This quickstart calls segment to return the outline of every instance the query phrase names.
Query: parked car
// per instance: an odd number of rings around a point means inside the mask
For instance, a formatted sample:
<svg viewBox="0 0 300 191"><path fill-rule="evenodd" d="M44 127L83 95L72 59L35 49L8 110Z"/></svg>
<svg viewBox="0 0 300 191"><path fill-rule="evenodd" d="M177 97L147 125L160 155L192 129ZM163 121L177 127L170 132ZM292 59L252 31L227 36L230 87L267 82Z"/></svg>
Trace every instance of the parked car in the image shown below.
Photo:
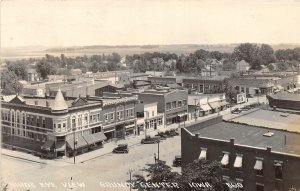
<svg viewBox="0 0 300 191"><path fill-rule="evenodd" d="M158 140L155 138L153 138L149 136L141 140L141 144L152 144L157 143Z"/></svg>
<svg viewBox="0 0 300 191"><path fill-rule="evenodd" d="M231 111L233 112L230 113L237 114L241 113L242 110L239 108L237 108Z"/></svg>
<svg viewBox="0 0 300 191"><path fill-rule="evenodd" d="M155 135L155 139L160 140L158 141L166 140L166 137L158 135Z"/></svg>
<svg viewBox="0 0 300 191"><path fill-rule="evenodd" d="M174 167L178 167L181 166L181 157L182 156L178 155L174 157L176 158L173 160L173 165Z"/></svg>
<svg viewBox="0 0 300 191"><path fill-rule="evenodd" d="M128 153L129 152L128 145L126 144L120 144L115 148L113 149L113 153Z"/></svg>
<svg viewBox="0 0 300 191"><path fill-rule="evenodd" d="M159 132L156 136L159 136L160 138L160 140L165 140L168 136L164 133L163 132Z"/></svg>
<svg viewBox="0 0 300 191"><path fill-rule="evenodd" d="M174 129L171 129L170 132L170 134L174 134L172 135L177 136L180 134Z"/></svg>

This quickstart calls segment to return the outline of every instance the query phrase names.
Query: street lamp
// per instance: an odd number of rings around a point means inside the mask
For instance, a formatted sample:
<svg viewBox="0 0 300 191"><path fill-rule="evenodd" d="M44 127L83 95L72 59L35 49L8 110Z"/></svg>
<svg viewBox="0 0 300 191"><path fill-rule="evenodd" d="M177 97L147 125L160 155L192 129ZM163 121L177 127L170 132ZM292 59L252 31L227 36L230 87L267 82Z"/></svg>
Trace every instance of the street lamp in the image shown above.
<svg viewBox="0 0 300 191"><path fill-rule="evenodd" d="M160 155L159 150L159 146L160 140L159 139L157 140L158 146L158 155L157 160L159 163L159 153Z"/></svg>
<svg viewBox="0 0 300 191"><path fill-rule="evenodd" d="M194 107L195 105L195 112L194 116L195 118L195 122L197 119L196 111L197 109L197 105L196 104L197 98L194 98L195 103Z"/></svg>
<svg viewBox="0 0 300 191"><path fill-rule="evenodd" d="M73 152L74 162L75 165L76 161L76 152L75 154L76 150L76 146L78 141L78 138L75 139L75 135L76 127L75 127L71 130L73 130L73 137L74 147Z"/></svg>

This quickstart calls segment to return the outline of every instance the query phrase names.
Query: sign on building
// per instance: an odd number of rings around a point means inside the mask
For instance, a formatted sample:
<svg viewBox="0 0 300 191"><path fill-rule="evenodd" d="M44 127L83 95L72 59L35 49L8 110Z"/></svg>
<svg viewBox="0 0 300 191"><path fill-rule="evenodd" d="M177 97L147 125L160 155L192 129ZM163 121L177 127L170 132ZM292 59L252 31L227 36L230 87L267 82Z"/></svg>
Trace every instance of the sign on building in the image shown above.
<svg viewBox="0 0 300 191"><path fill-rule="evenodd" d="M244 93L239 93L241 94L237 94L237 104L243 103L246 102L247 98L246 99L246 94Z"/></svg>

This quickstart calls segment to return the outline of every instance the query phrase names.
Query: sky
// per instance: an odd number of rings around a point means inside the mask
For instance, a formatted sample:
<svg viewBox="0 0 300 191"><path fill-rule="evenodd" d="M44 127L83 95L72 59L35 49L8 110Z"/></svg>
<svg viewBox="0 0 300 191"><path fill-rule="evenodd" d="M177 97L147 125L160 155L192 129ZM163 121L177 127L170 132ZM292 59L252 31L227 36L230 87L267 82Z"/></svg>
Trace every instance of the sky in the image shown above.
<svg viewBox="0 0 300 191"><path fill-rule="evenodd" d="M300 43L300 0L175 0L58 0L1 0L1 47L35 46L72 46L95 45L125 45L200 44L237 43L247 42L276 44L281 43Z"/></svg>

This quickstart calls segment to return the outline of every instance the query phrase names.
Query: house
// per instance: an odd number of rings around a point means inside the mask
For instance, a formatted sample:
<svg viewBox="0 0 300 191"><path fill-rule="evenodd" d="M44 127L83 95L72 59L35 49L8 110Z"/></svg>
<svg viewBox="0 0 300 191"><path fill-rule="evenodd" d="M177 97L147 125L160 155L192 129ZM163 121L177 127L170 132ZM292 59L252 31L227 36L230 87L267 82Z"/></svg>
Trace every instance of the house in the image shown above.
<svg viewBox="0 0 300 191"><path fill-rule="evenodd" d="M246 60L242 60L236 63L236 70L240 72L247 72L250 68L250 64L245 61Z"/></svg>
<svg viewBox="0 0 300 191"><path fill-rule="evenodd" d="M39 75L37 71L35 71L37 70L33 68L29 68L28 70L27 68L27 75L28 73L27 77L27 81L30 82L34 82L39 81Z"/></svg>

